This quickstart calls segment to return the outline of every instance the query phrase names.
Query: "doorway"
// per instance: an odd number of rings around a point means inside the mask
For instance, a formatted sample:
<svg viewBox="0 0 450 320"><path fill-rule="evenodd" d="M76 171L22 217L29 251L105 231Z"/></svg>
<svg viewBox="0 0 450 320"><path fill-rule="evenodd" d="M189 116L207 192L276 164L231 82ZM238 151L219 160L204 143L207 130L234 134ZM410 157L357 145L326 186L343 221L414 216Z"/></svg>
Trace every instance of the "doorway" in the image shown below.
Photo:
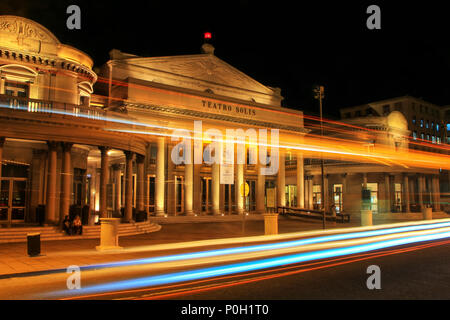
<svg viewBox="0 0 450 320"><path fill-rule="evenodd" d="M26 196L27 178L0 178L0 224L3 223L10 225L16 223L23 223L25 219L26 200Z"/></svg>
<svg viewBox="0 0 450 320"><path fill-rule="evenodd" d="M202 177L201 182L201 210L202 212L207 214L211 212L212 212L212 195L211 191L212 183L211 177Z"/></svg>

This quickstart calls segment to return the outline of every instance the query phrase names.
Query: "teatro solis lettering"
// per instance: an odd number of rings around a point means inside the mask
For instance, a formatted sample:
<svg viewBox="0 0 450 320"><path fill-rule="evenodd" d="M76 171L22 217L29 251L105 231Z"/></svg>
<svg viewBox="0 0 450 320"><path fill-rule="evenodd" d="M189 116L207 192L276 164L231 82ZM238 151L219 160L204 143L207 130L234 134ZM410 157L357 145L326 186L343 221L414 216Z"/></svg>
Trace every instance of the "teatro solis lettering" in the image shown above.
<svg viewBox="0 0 450 320"><path fill-rule="evenodd" d="M202 103L203 107L220 111L229 112L233 112L233 111L237 113L246 115L255 116L257 112L253 109L245 107L235 106L229 105L227 104L210 101L202 100Z"/></svg>

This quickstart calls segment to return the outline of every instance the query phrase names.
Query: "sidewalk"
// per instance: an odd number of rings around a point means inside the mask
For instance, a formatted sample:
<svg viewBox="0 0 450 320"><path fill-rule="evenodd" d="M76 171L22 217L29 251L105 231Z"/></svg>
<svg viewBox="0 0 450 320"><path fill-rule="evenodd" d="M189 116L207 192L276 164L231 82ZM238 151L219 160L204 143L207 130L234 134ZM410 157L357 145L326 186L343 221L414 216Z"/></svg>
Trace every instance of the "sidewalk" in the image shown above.
<svg viewBox="0 0 450 320"><path fill-rule="evenodd" d="M238 221L228 222L216 222L163 224L161 231L131 236L119 237L119 245L125 249L120 251L110 252L98 252L95 248L99 243L99 239L59 240L41 242L41 255L37 257L28 257L27 252L27 243L9 243L0 244L0 277L16 274L58 269L65 269L71 265L81 266L154 256L178 253L197 250L206 250L205 247L201 248L163 250L155 248L151 251L144 251L155 245L214 239L230 238L246 236L259 236L264 234L264 220L248 220L245 224L245 235L242 231L242 222ZM285 233L318 230L322 230L322 221L307 221L286 217L279 217L279 234ZM353 221L349 223L333 225L327 221L327 229L353 227L361 226L359 221ZM374 224L381 224L401 221L375 221ZM213 245L214 248L227 246L226 242L219 245Z"/></svg>

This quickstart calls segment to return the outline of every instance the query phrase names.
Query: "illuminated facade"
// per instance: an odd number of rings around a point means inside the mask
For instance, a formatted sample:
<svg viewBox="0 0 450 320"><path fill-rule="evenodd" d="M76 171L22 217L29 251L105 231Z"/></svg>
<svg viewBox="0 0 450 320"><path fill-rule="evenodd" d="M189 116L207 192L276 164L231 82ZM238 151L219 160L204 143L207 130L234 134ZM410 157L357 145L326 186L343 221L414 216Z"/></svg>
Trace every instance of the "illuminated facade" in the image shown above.
<svg viewBox="0 0 450 320"><path fill-rule="evenodd" d="M342 110L343 123L352 127L347 132L328 130L329 139L342 138L343 144L314 140L317 127L305 130L303 112L281 107L282 98L280 89L263 85L215 56L213 47L205 42L200 54L163 57L141 57L114 49L110 53L110 59L94 74L92 60L83 52L63 44L49 31L35 22L16 16L0 16L0 158L1 164L0 225L44 223L57 226L66 215L81 214L85 224L91 224L99 217L118 216L125 222L144 220L151 216L181 216L242 214L246 212L258 214L276 210L277 206L319 208L322 203L319 153L323 151L332 156L325 161L324 203L326 210L334 203L339 211L359 216L361 208L361 191L364 186L371 190L373 211L379 213L404 212L419 212L424 205L431 204L435 211L440 211L439 171L436 167L417 170L404 164L356 163L384 145L394 156L398 150L428 148L448 142L448 108L428 107L441 113L433 120L423 118L423 123L431 136L430 145L418 144L411 122L422 124L420 117L400 108L402 101L381 102ZM361 151L341 152L335 148L346 147L362 146L366 153L361 157ZM226 158L231 150L233 163L217 163L212 159ZM241 189L248 185L248 196L242 196ZM416 110L427 110L416 100ZM224 143L225 149L219 148L219 141ZM410 104L414 98L404 97ZM232 140L231 148L225 144Z"/></svg>
<svg viewBox="0 0 450 320"><path fill-rule="evenodd" d="M448 171L434 168L418 168L391 161L380 161L377 165L362 158L359 163L346 161L325 161L325 207L335 203L338 210L357 215L361 208L362 198L361 193L363 188L371 189L371 205L373 213L392 214L401 218L397 213L410 213L419 212L426 206L431 205L434 212L448 211L447 200L449 181ZM443 108L409 96L395 98L353 107L344 108L340 110L343 125L332 125L326 135L358 141L367 148L368 155L381 147L386 147L394 153L404 150L415 150L448 155L448 137L449 117L448 108ZM320 193L321 187L319 162L312 160L305 167L307 182L315 191L311 199L315 204L320 203Z"/></svg>
<svg viewBox="0 0 450 320"><path fill-rule="evenodd" d="M50 225L60 223L65 215L81 214L85 224L92 223L95 216L121 216L124 222L143 219L150 215L204 215L241 214L245 211L256 213L266 212L267 208L285 204L304 207L303 154L281 148L275 160L275 150L267 147L270 163L252 162L252 155L259 154L260 148L251 142L255 132L258 139L266 132L269 144L276 131L281 141L301 141L305 133L302 112L281 107L280 89L264 86L216 57L212 46L204 44L202 54L181 56L148 58L123 53L117 50L110 51L110 59L101 69L98 76L92 70L93 62L85 53L59 42L51 32L35 22L17 16L0 16L0 159L1 163L0 224L37 223L42 209L44 222ZM171 156L178 143L176 129L192 133L192 144L203 150L214 142L204 134L213 130L225 133L234 129L248 137L242 162L231 165L200 163L174 163ZM263 169L271 167L276 159L280 168L271 174L261 174ZM239 190L247 182L250 194L244 199ZM199 123L202 129L197 133Z"/></svg>

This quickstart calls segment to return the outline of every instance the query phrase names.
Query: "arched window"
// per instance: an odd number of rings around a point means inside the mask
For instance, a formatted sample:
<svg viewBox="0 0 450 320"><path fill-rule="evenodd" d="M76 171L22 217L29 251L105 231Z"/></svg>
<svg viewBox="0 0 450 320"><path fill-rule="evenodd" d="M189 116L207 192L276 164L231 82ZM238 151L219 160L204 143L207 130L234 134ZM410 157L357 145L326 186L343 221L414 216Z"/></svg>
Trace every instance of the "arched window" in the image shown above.
<svg viewBox="0 0 450 320"><path fill-rule="evenodd" d="M16 64L8 64L0 67L0 94L4 94L17 97L30 97L30 87L35 81L38 74L36 71L28 67Z"/></svg>

